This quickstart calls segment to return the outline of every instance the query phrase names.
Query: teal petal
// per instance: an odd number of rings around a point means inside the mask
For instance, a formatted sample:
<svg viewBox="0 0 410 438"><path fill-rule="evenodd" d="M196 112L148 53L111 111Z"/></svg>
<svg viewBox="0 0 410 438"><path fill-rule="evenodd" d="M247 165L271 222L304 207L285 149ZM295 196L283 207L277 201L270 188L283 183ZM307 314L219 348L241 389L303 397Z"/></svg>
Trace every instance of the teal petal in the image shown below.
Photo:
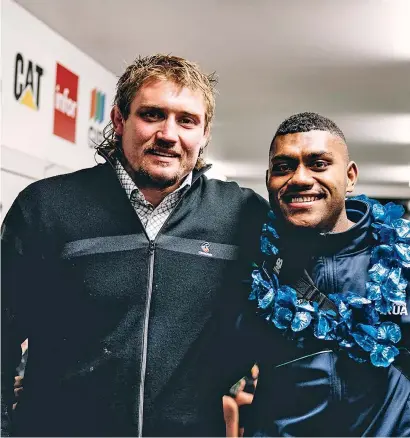
<svg viewBox="0 0 410 438"><path fill-rule="evenodd" d="M396 343L400 341L401 337L401 332L400 327L396 324L392 322L383 322L379 327L377 332L377 336L378 340L385 341L390 341L394 343Z"/></svg>
<svg viewBox="0 0 410 438"><path fill-rule="evenodd" d="M311 314L308 312L303 311L301 312L296 312L291 325L291 328L294 332L298 332L303 330L310 325L312 318Z"/></svg>
<svg viewBox="0 0 410 438"><path fill-rule="evenodd" d="M378 344L370 354L370 359L372 364L377 367L387 367L393 362L395 357L400 352L397 348L393 346L385 346Z"/></svg>

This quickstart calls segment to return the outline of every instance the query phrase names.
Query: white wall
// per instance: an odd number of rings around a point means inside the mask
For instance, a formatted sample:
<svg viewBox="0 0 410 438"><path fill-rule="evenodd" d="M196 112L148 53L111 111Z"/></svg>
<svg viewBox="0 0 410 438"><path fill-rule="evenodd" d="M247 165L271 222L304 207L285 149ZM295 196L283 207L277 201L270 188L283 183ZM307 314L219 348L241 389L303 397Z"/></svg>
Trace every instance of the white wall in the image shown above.
<svg viewBox="0 0 410 438"><path fill-rule="evenodd" d="M2 106L1 135L1 191L2 217L6 212L14 199L21 190L34 180L95 165L95 154L91 144L90 132L100 132L109 120L109 113L115 91L116 77L11 0L2 0L1 77ZM66 87L66 95L72 102L76 101L71 118L57 110L58 123L57 130L62 136L72 132L75 125L75 134L72 142L55 134L55 119L56 85L60 86L60 93ZM91 106L91 94L93 89L97 89L105 98L102 120L90 118ZM78 88L77 99L73 96L74 87L64 82L65 77L56 83L57 63L69 70L77 77Z"/></svg>

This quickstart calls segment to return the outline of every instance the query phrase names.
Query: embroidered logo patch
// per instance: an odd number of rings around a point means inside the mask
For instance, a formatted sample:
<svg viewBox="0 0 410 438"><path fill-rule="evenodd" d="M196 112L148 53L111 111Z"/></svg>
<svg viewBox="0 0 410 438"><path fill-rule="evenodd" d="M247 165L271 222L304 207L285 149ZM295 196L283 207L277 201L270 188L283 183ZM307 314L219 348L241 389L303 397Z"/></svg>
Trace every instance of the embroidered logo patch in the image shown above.
<svg viewBox="0 0 410 438"><path fill-rule="evenodd" d="M210 243L208 242L203 242L201 245L201 250L197 252L199 253L199 254L211 257L213 256L211 252L210 251Z"/></svg>

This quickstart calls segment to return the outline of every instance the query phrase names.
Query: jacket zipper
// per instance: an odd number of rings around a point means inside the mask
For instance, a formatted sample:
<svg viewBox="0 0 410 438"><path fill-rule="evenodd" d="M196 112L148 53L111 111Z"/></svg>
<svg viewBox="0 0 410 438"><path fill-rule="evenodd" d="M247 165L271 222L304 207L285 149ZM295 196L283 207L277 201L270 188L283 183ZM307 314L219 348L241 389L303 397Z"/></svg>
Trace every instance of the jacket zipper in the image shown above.
<svg viewBox="0 0 410 438"><path fill-rule="evenodd" d="M153 282L153 276L155 253L155 241L150 240L149 245L149 269L147 293L147 302L145 310L143 333L143 342L141 356L141 362L140 385L139 391L138 420L138 437L142 437L143 425L145 379L146 373L147 351L148 331L150 310Z"/></svg>
<svg viewBox="0 0 410 438"><path fill-rule="evenodd" d="M154 240L149 240L149 272L148 279L147 302L144 320L143 335L143 342L141 356L141 365L140 380L139 395L138 418L138 438L142 437L143 427L144 403L145 382L147 359L147 345L149 321L150 307L151 302L154 270L154 263L156 240L160 233L184 198L191 189L195 181L194 179L188 190L182 195L165 221L158 232ZM144 231L147 236L144 225L143 226Z"/></svg>
<svg viewBox="0 0 410 438"><path fill-rule="evenodd" d="M158 236L175 211L177 207L182 201L182 200L191 189L194 184L211 166L209 166L202 171L193 179L190 187L181 197L158 232L156 238L153 240L149 240L149 273L148 278L147 301L145 312L143 332L143 342L141 354L140 380L139 393L138 418L138 437L142 437L143 427L145 380L146 373L147 351L148 329L153 280L153 274L155 251L155 241ZM104 153L99 153L109 164L116 173L114 161L111 159ZM135 214L140 222L146 236L149 238L143 225L139 218L138 214Z"/></svg>

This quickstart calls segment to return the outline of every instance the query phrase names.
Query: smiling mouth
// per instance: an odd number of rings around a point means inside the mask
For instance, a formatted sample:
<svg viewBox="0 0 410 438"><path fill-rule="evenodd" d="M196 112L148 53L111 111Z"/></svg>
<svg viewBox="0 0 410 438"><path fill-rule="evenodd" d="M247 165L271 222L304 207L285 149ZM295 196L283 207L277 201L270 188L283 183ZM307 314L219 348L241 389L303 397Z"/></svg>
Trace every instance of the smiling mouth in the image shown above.
<svg viewBox="0 0 410 438"><path fill-rule="evenodd" d="M311 203L319 200L324 198L324 194L305 194L307 195L299 194L289 194L291 195L286 195L282 197L283 201L288 204L302 204Z"/></svg>
<svg viewBox="0 0 410 438"><path fill-rule="evenodd" d="M147 153L157 156L161 157L170 158L178 158L179 156L180 155L172 152L161 151L155 150L149 150Z"/></svg>

